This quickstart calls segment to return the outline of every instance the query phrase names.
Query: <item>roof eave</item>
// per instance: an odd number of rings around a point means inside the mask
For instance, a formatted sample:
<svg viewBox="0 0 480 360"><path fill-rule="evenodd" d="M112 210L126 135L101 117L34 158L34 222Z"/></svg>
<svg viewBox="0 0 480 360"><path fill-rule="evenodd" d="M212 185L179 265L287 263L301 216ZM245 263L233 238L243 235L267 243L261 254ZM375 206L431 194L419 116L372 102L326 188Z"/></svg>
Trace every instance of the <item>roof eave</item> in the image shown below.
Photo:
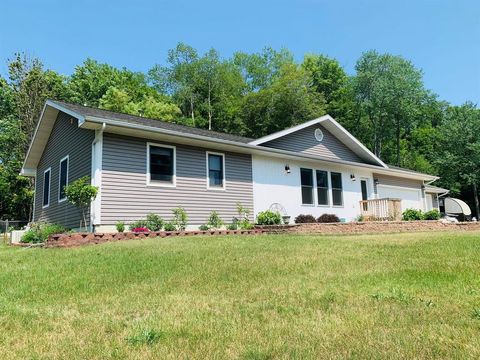
<svg viewBox="0 0 480 360"><path fill-rule="evenodd" d="M376 165L365 164L347 161L338 159L324 158L316 156L298 153L290 151L253 145L250 143L245 143L193 134L184 133L176 131L137 124L127 123L120 121L90 116L86 116L83 126L87 126L90 122L98 125L104 123L108 126L128 128L144 131L148 133L155 133L197 140L212 143L217 143L231 146L251 152L260 153L267 156L273 154L311 161L316 161L334 163L341 165L351 166L361 168L368 168L378 172L393 173L407 177L422 180L435 180L439 178L430 175L391 169ZM104 131L108 132L108 128Z"/></svg>

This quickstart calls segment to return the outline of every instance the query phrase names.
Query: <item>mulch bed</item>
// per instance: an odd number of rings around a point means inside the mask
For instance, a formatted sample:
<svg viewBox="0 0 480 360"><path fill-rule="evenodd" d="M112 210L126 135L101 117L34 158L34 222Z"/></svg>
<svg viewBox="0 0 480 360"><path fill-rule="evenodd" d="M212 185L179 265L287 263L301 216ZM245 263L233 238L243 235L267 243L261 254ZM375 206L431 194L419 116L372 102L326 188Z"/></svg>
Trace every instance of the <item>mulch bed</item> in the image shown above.
<svg viewBox="0 0 480 360"><path fill-rule="evenodd" d="M170 231L148 232L140 232L136 233L132 232L114 233L83 233L59 234L51 235L45 244L45 247L70 247L91 244L97 244L111 241L126 240L135 240L160 237L192 236L207 235L258 235L264 232L262 229L255 229L251 230L220 230L198 231Z"/></svg>

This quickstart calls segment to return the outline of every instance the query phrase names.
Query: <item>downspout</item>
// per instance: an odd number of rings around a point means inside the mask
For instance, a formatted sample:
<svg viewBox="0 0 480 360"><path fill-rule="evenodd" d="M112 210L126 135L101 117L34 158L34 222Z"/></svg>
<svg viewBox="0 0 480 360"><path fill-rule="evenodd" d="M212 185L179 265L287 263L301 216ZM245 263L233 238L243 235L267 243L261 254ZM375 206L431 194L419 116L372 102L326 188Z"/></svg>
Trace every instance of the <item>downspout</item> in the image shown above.
<svg viewBox="0 0 480 360"><path fill-rule="evenodd" d="M103 133L106 127L106 123L103 121L101 128L96 131L95 137L92 143L92 157L91 180L91 185L98 186L98 191L96 199L91 203L90 212L90 231L94 232L94 222L100 217L101 191L101 179L102 163L103 141Z"/></svg>

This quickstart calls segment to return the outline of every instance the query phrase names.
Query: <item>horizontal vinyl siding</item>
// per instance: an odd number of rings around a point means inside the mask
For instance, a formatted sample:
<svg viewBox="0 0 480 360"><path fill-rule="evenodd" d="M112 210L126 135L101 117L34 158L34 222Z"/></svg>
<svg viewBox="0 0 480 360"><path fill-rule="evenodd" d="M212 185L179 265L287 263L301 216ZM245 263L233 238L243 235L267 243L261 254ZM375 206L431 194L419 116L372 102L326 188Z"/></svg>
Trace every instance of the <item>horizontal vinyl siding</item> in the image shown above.
<svg viewBox="0 0 480 360"><path fill-rule="evenodd" d="M374 173L373 175L376 180L377 178L379 186L380 185L385 185L402 187L416 189L421 189L423 182L420 180L409 179L398 177L387 175L376 174Z"/></svg>
<svg viewBox="0 0 480 360"><path fill-rule="evenodd" d="M166 220L170 220L172 216L172 209L179 206L184 207L189 217L189 225L196 225L205 223L211 211L216 210L225 222L230 222L233 216L237 216L236 209L237 201L253 211L253 197L251 159L250 155L230 153L225 153L225 164L226 190L207 190L206 179L206 149L166 143L161 144L176 146L176 188L152 186L146 186L147 148L147 140L104 133L103 147L102 194L101 198L102 220L102 225L112 225L119 221L124 221L128 223L146 216L150 212L156 213Z"/></svg>
<svg viewBox="0 0 480 360"><path fill-rule="evenodd" d="M34 222L42 222L57 223L72 228L78 228L82 217L80 210L66 201L58 203L59 181L59 172L60 160L69 154L68 184L81 177L91 175L91 145L94 138L94 131L85 129L78 128L78 121L65 113L59 112L50 136L37 168L37 175L35 187L35 203ZM45 170L51 166L50 206L46 208L42 208L43 198L43 175ZM88 213L87 221L89 224L90 217Z"/></svg>
<svg viewBox="0 0 480 360"><path fill-rule="evenodd" d="M362 159L340 141L326 129L322 126L317 124L300 130L287 135L268 142L261 145L263 146L296 152L336 159L365 163ZM324 135L323 141L318 142L314 136L314 132L317 127L321 129Z"/></svg>

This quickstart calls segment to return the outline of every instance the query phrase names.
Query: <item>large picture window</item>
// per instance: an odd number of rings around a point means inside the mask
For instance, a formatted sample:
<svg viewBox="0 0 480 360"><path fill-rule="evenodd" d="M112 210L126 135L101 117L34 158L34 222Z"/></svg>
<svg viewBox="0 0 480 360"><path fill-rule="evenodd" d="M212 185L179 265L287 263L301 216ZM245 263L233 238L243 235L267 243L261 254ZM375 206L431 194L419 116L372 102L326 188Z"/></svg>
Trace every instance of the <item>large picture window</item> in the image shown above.
<svg viewBox="0 0 480 360"><path fill-rule="evenodd" d="M310 169L301 168L300 170L301 174L301 184L302 200L302 204L307 205L313 205L314 203L313 188L313 171L314 170Z"/></svg>
<svg viewBox="0 0 480 360"><path fill-rule="evenodd" d="M60 161L59 172L59 202L65 201L66 199L65 188L68 184L68 175L69 161L69 157L67 156Z"/></svg>
<svg viewBox="0 0 480 360"><path fill-rule="evenodd" d="M148 184L154 185L175 186L175 147L171 146L148 144Z"/></svg>
<svg viewBox="0 0 480 360"><path fill-rule="evenodd" d="M51 168L49 168L44 172L43 185L43 207L48 207L50 202L50 193L51 173Z"/></svg>
<svg viewBox="0 0 480 360"><path fill-rule="evenodd" d="M222 189L225 187L224 164L224 154L212 153L207 152L208 182L207 181L208 188L213 188Z"/></svg>
<svg viewBox="0 0 480 360"><path fill-rule="evenodd" d="M317 188L317 195L318 205L329 205L329 201L328 190L329 189L328 182L328 173L327 171L317 170L316 172Z"/></svg>
<svg viewBox="0 0 480 360"><path fill-rule="evenodd" d="M341 173L331 172L331 176L332 196L332 204L335 206L343 206L343 193L342 178Z"/></svg>

